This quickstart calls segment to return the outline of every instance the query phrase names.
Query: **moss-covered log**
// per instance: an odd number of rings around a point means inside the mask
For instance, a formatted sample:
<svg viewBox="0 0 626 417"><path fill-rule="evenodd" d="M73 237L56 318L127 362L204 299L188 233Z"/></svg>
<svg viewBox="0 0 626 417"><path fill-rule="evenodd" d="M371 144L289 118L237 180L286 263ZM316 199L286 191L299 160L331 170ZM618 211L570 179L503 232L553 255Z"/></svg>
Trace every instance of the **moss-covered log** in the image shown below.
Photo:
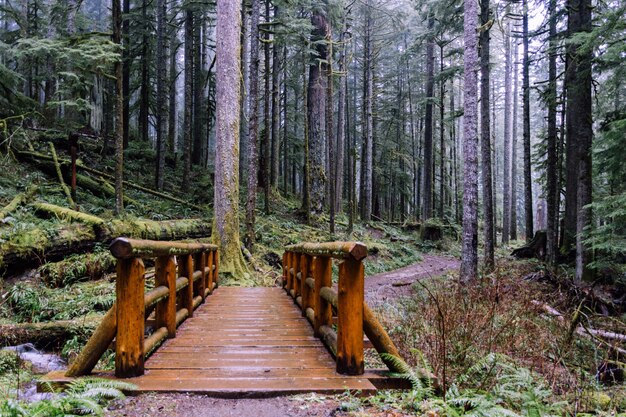
<svg viewBox="0 0 626 417"><path fill-rule="evenodd" d="M41 348L61 348L65 342L76 335L83 334L91 334L98 324L99 319L86 320L82 318L75 320L34 323L6 324L0 326L0 346L9 346L27 343L32 343Z"/></svg>
<svg viewBox="0 0 626 417"><path fill-rule="evenodd" d="M15 235L7 241L0 244L0 270L8 270L13 272L37 266L45 261L56 261L69 255L77 253L82 253L92 250L96 243L102 243L107 244L117 237L124 236L140 239L163 240L176 240L207 237L211 235L211 222L204 219L187 219L163 221L139 220L114 220L99 224L96 220L90 218L89 224L73 223L54 230L35 229ZM61 216L69 216L72 210L56 206L56 212Z"/></svg>
<svg viewBox="0 0 626 417"><path fill-rule="evenodd" d="M368 252L365 244L358 242L327 242L325 243L303 243L286 246L285 250L290 252L301 253L316 256L324 256L336 258L350 258L359 261L367 257Z"/></svg>
<svg viewBox="0 0 626 417"><path fill-rule="evenodd" d="M8 205L0 209L0 221L7 217L10 213L17 209L20 205L26 203L34 196L38 189L38 187L34 185L29 187L26 191L17 195L10 201Z"/></svg>
<svg viewBox="0 0 626 417"><path fill-rule="evenodd" d="M114 257L121 259L127 259L133 257L152 257L178 255L188 255L206 251L214 251L219 248L215 245L200 243L164 242L149 240L140 240L125 238L117 238L111 243L110 250Z"/></svg>
<svg viewBox="0 0 626 417"><path fill-rule="evenodd" d="M98 251L89 253L73 255L59 262L50 262L45 264L38 269L42 280L49 286L54 287L62 287L76 282L101 279L106 274L114 270L116 261L109 251Z"/></svg>

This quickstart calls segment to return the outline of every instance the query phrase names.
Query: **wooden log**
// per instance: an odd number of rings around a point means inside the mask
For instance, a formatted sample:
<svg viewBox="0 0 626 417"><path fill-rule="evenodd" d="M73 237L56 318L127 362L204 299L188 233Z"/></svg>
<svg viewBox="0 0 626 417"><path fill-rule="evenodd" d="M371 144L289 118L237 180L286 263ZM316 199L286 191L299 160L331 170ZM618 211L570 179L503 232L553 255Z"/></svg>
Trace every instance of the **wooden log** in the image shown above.
<svg viewBox="0 0 626 417"><path fill-rule="evenodd" d="M368 305L364 303L363 308L363 316L364 330L365 334L379 354L385 353L396 357L402 360L402 358L397 348ZM387 358L380 357L382 360L392 372L402 373L404 371Z"/></svg>
<svg viewBox="0 0 626 417"><path fill-rule="evenodd" d="M218 249L217 251L217 246L214 250L213 248L214 256L214 265L215 265L213 277L215 285L215 289L219 287L219 254L220 253Z"/></svg>
<svg viewBox="0 0 626 417"><path fill-rule="evenodd" d="M65 183L59 162L57 156L55 148L51 141L49 143L50 149L53 161L59 182L61 187L65 194L69 204L71 206L76 209L76 205L72 197L70 190Z"/></svg>
<svg viewBox="0 0 626 417"><path fill-rule="evenodd" d="M100 226L106 223L102 218L85 213L72 210L59 206L43 202L35 202L31 205L36 211L45 213L53 216L59 219L67 221L74 221L88 225L95 226Z"/></svg>
<svg viewBox="0 0 626 417"><path fill-rule="evenodd" d="M362 262L348 257L339 266L338 301L337 362L337 372L341 374L354 375L361 375L364 371L363 325L364 285L364 268Z"/></svg>
<svg viewBox="0 0 626 417"><path fill-rule="evenodd" d="M156 258L155 267L155 286L165 286L168 291L168 297L157 304L156 309L156 325L158 328L165 327L169 338L174 338L176 335L176 258L173 256L162 256Z"/></svg>
<svg viewBox="0 0 626 417"><path fill-rule="evenodd" d="M75 377L87 375L91 372L104 353L108 348L115 337L117 330L117 309L115 303L112 308L106 313L95 332L94 332L73 363L71 363L65 375L68 377Z"/></svg>
<svg viewBox="0 0 626 417"><path fill-rule="evenodd" d="M145 339L144 345L145 347L144 360L148 358L162 343L166 339L168 338L169 330L165 327L158 327L156 331L151 335Z"/></svg>
<svg viewBox="0 0 626 417"><path fill-rule="evenodd" d="M209 268L209 271L207 275L207 279L206 288L208 289L209 293L210 294L211 294L213 289L214 275L214 251L207 251L205 254L207 261L206 263Z"/></svg>
<svg viewBox="0 0 626 417"><path fill-rule="evenodd" d="M144 297L144 290L145 286L144 277L145 268L141 258L132 258L118 260L116 287L117 316L116 352L115 363L115 375L119 378L125 378L143 375L144 371L144 316L145 312Z"/></svg>
<svg viewBox="0 0 626 417"><path fill-rule="evenodd" d="M194 296L193 289L193 259L191 255L183 255L178 257L179 261L179 276L189 278L187 289L185 291L181 291L181 303L182 307L187 309L189 314L188 317L193 317L193 300Z"/></svg>
<svg viewBox="0 0 626 417"><path fill-rule="evenodd" d="M204 296L206 285L206 260L204 251L194 255L194 264L196 268L200 273L199 281L194 285L194 294L197 296L201 296L202 300L204 300Z"/></svg>
<svg viewBox="0 0 626 417"><path fill-rule="evenodd" d="M0 324L0 347L17 345L25 343L32 343L40 348L44 348L48 350L55 349L61 349L66 341L70 339L77 334L91 333L98 327L98 319L92 319L86 320L80 317L80 319L30 323L4 324Z"/></svg>
<svg viewBox="0 0 626 417"><path fill-rule="evenodd" d="M189 243L165 241L141 240L122 237L114 240L111 244L109 248L114 257L121 259L126 259L136 257L153 257L177 255L190 255L209 250L214 250L218 248L214 245L202 243Z"/></svg>
<svg viewBox="0 0 626 417"><path fill-rule="evenodd" d="M148 307L152 307L159 302L166 299L169 295L169 289L165 286L160 286L156 287L149 291L145 294L144 299L145 311L147 311Z"/></svg>
<svg viewBox="0 0 626 417"><path fill-rule="evenodd" d="M185 308L178 310L176 314L176 324L177 328L181 323L188 318L189 314L188 310Z"/></svg>
<svg viewBox="0 0 626 417"><path fill-rule="evenodd" d="M315 291L314 292L315 296L314 305L315 314L314 327L314 334L318 337L320 337L320 326L332 326L332 306L327 300L322 297L321 292L322 288L328 288L332 286L332 260L328 258L315 256L313 259L313 266L312 271L314 278Z"/></svg>
<svg viewBox="0 0 626 417"><path fill-rule="evenodd" d="M310 256L305 254L300 255L299 274L299 285L300 293L302 297L302 312L303 316L306 316L306 309L312 306L311 303L311 289L306 285L305 281L309 274Z"/></svg>
<svg viewBox="0 0 626 417"><path fill-rule="evenodd" d="M338 309L338 295L336 291L330 287L322 287L320 290L320 296L326 301L336 310Z"/></svg>
<svg viewBox="0 0 626 417"><path fill-rule="evenodd" d="M334 358L338 357L337 356L337 334L331 326L322 325L319 330L320 338Z"/></svg>
<svg viewBox="0 0 626 417"><path fill-rule="evenodd" d="M324 243L303 243L286 246L285 250L299 253L303 253L314 256L324 256L342 259L349 258L360 261L366 257L368 252L366 245L360 242L328 242Z"/></svg>
<svg viewBox="0 0 626 417"><path fill-rule="evenodd" d="M4 220L7 216L21 205L27 203L35 194L38 190L38 186L34 185L30 185L26 191L17 195L4 207L0 211L0 221Z"/></svg>

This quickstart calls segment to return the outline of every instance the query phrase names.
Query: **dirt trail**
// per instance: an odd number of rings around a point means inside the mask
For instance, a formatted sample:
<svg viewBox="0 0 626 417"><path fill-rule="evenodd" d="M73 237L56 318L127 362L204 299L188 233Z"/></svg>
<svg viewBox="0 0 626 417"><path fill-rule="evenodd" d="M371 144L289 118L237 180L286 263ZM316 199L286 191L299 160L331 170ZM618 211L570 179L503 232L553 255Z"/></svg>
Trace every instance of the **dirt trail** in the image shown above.
<svg viewBox="0 0 626 417"><path fill-rule="evenodd" d="M340 400L336 397L315 396L311 395L257 399L218 399L200 395L178 394L144 394L112 403L105 415L111 417L156 417L167 416L196 417L245 417L249 416L262 417L301 417L342 416L347 414L341 411ZM411 284L422 278L441 275L458 269L459 261L453 257L425 254L421 262L397 270L365 277L365 299L371 305L377 305L412 293ZM399 413L391 415L402 416L406 414ZM370 415L384 415L375 413Z"/></svg>
<svg viewBox="0 0 626 417"><path fill-rule="evenodd" d="M367 303L371 305L378 305L382 303L396 299L403 296L409 296L412 291L412 284L421 279L440 275L458 270L460 261L454 257L428 254L423 254L421 262L399 269L366 277L365 282L365 298Z"/></svg>

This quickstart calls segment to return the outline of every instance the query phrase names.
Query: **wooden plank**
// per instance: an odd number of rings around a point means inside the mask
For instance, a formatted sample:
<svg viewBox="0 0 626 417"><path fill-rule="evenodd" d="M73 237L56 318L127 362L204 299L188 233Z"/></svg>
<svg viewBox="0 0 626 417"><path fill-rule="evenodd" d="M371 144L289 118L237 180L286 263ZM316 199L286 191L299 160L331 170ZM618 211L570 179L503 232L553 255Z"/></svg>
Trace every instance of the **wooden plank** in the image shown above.
<svg viewBox="0 0 626 417"><path fill-rule="evenodd" d="M133 258L129 259L119 259L117 263L116 296L117 303L116 314L117 327L116 340L115 373L117 377L125 378L135 376L142 375L144 371L144 331L145 309L144 299L145 287L144 277L145 269L144 264L141 258Z"/></svg>

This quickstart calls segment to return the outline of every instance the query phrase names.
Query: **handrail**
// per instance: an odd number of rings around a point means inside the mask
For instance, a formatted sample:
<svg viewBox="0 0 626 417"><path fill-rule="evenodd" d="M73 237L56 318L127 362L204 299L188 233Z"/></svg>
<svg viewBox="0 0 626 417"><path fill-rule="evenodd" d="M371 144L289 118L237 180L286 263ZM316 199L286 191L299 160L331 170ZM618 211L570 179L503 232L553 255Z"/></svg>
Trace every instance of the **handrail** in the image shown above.
<svg viewBox="0 0 626 417"><path fill-rule="evenodd" d="M139 240L122 237L114 240L110 246L111 253L117 258L116 301L106 315L77 358L69 368L65 375L69 377L88 375L115 338L115 377L125 378L143 375L145 359L166 339L175 337L177 327L187 318L193 316L193 312L218 285L219 253L217 246L203 243L192 243ZM155 288L145 293L145 275L144 258L153 258L155 262ZM152 311L154 305L155 330L149 337L145 337L145 321Z"/></svg>
<svg viewBox="0 0 626 417"><path fill-rule="evenodd" d="M342 374L359 375L364 373L364 355L363 334L365 334L379 354L385 353L401 359L400 353L391 339L364 300L364 272L363 261L367 255L367 247L359 242L329 242L327 243L304 243L286 246L283 258L283 286L302 309L304 315L313 325L315 335L320 338L335 357L337 372ZM332 283L332 258L342 259L339 265L338 290L334 289ZM404 372L394 361L382 355L382 360L392 372ZM332 325L334 312L337 316L337 331L333 330Z"/></svg>

